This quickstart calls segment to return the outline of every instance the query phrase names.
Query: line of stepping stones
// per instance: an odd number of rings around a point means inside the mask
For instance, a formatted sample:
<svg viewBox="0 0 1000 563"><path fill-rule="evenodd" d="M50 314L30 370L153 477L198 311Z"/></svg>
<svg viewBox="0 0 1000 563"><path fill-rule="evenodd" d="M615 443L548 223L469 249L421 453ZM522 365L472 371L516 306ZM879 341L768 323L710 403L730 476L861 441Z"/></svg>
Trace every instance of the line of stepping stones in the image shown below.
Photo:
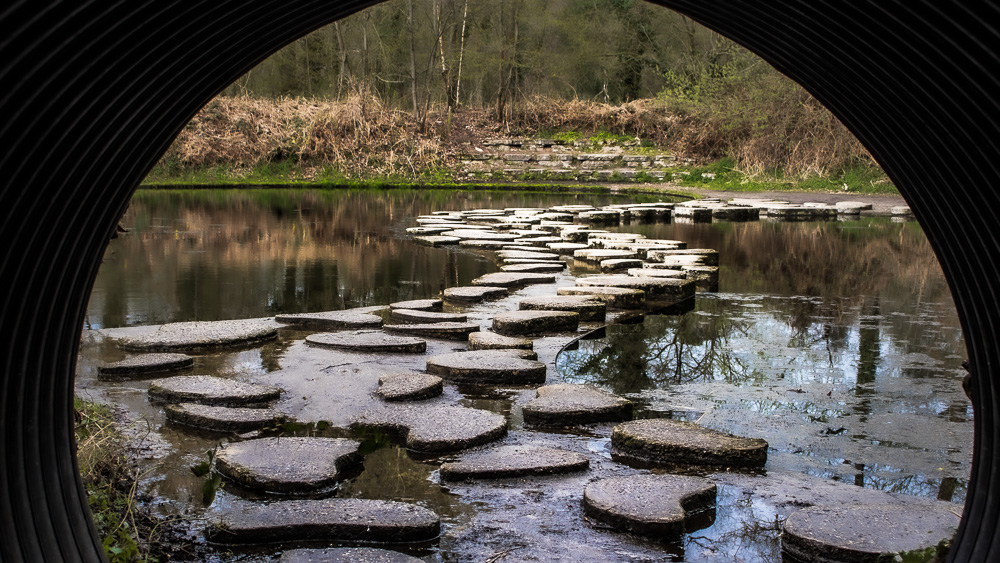
<svg viewBox="0 0 1000 563"><path fill-rule="evenodd" d="M537 361L529 335L576 333L581 322L605 322L608 309L644 308L647 300L675 302L692 297L698 283L717 283L718 252L706 249L687 249L682 241L645 240L641 235L610 233L567 220L603 217L606 212L585 206L561 206L548 209L480 210L438 213L418 218L422 226L410 230L416 241L433 244L474 241L477 249L493 249L506 270L474 279L471 286L445 289L441 298L392 303L387 309L394 323L385 325L380 307L275 316L276 323L323 331L306 336L307 345L353 351L417 354L426 353L426 338L467 341L467 350L427 357L425 373L402 371L382 376L374 395L386 402L357 416L350 426L358 430L376 428L397 435L414 453L443 454L489 444L507 435L507 419L493 412L448 404L398 404L441 395L444 382L482 386L538 386L535 397L521 408L526 425L539 427L618 422L611 434L612 459L634 467L678 469L694 466L722 469L760 470L766 464L768 443L761 439L740 437L669 419L632 420L634 406L628 400L593 386L561 383L546 385L547 364ZM391 501L329 498L258 503L239 502L206 530L209 540L222 543L258 543L292 541L419 541L432 539L440 533L440 520L435 513L413 504ZM282 496L335 494L338 483L362 469L359 441L342 438L259 437L220 445L214 466L226 479L252 491ZM716 486L710 479L673 474L642 474L592 481L583 492L584 513L595 521L636 534L669 539L714 521ZM163 403L169 421L223 432L242 433L275 425L284 415L266 406L280 397L281 389L204 375L185 375L152 380L148 391L151 402ZM563 450L526 446L499 446L472 452L440 467L442 481L545 475L587 470L587 457ZM221 323L180 323L117 342L124 350L202 350L254 344L276 337L276 326L268 321L225 321ZM443 301L464 305L505 296L525 285L555 283L556 274L524 271L540 265L561 272L567 255L610 271L627 270L627 274L578 277L576 287L558 288L557 295L521 299L518 310L495 314L490 332L460 314L442 312ZM161 353L136 356L99 368L102 378L138 377L191 367L190 356ZM787 533L806 538L822 517L811 514L794 519ZM336 555L328 550L287 551L281 561L306 561ZM671 204L655 204L635 206L654 215L669 212ZM800 553L816 548L813 542L791 540ZM856 540L831 537L830 545Z"/></svg>

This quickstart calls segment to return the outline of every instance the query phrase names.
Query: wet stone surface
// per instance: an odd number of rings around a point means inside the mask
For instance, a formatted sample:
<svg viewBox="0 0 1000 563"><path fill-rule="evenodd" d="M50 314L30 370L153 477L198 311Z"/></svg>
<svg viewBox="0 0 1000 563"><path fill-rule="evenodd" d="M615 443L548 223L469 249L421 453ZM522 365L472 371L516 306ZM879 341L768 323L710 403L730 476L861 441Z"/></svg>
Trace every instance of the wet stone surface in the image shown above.
<svg viewBox="0 0 1000 563"><path fill-rule="evenodd" d="M580 296L566 295L567 296L544 297L535 297L522 299L519 303L519 310L567 311L579 313L579 321L585 322L605 320L607 306L604 301L591 296L578 295Z"/></svg>
<svg viewBox="0 0 1000 563"><path fill-rule="evenodd" d="M573 254L574 259L590 262L599 263L605 260L612 259L628 259L637 257L637 252L629 250L605 249L588 248L586 249L576 250Z"/></svg>
<svg viewBox="0 0 1000 563"><path fill-rule="evenodd" d="M511 352L529 352L525 350L476 350L431 356L427 360L427 372L441 376L448 380L462 383L492 385L527 385L543 383L546 376L546 364L530 359L523 358Z"/></svg>
<svg viewBox="0 0 1000 563"><path fill-rule="evenodd" d="M442 293L444 300L455 302L472 303L490 299L494 299L506 296L509 292L506 288L494 286L466 286L464 287L456 287L445 289Z"/></svg>
<svg viewBox="0 0 1000 563"><path fill-rule="evenodd" d="M343 478L344 472L358 467L362 460L362 455L358 452L359 442L341 438L305 437L289 437L283 436L257 439L225 444L218 449L216 456L216 467L221 474L245 487L258 491L285 494L302 494L328 490Z"/></svg>
<svg viewBox="0 0 1000 563"><path fill-rule="evenodd" d="M632 418L633 407L632 402L614 394L589 385L582 385L561 383L542 387L537 390L537 397L523 406L522 411L526 423L540 425L567 425L629 420Z"/></svg>
<svg viewBox="0 0 1000 563"><path fill-rule="evenodd" d="M278 563L418 563L423 560L398 552L384 549L361 547L343 548L305 549L284 550Z"/></svg>
<svg viewBox="0 0 1000 563"><path fill-rule="evenodd" d="M581 287L566 287L557 289L557 295L580 295L591 296L605 302L609 308L616 309L637 309L645 306L645 292L640 289L613 287Z"/></svg>
<svg viewBox="0 0 1000 563"><path fill-rule="evenodd" d="M438 311L442 309L443 303L441 299L421 299L397 302L389 305L389 309L402 309L426 311Z"/></svg>
<svg viewBox="0 0 1000 563"><path fill-rule="evenodd" d="M466 454L458 461L443 464L440 469L441 480L449 481L475 479L488 479L518 477L530 475L549 475L586 470L589 466L589 459L581 454L564 450L544 447L511 445Z"/></svg>
<svg viewBox="0 0 1000 563"><path fill-rule="evenodd" d="M603 479L587 485L584 494L584 509L587 516L618 529L642 535L661 538L675 538L686 532L690 532L710 525L714 519L717 487L711 480L699 477L663 474L659 475L635 475Z"/></svg>
<svg viewBox="0 0 1000 563"><path fill-rule="evenodd" d="M272 340L277 337L277 330L270 322L259 320L232 320L228 321L197 321L165 324L149 333L118 339L119 348L131 351L195 351L247 346Z"/></svg>
<svg viewBox="0 0 1000 563"><path fill-rule="evenodd" d="M440 453L453 452L477 446L498 440L504 437L507 431L506 419L502 416L488 411L454 405L435 404L431 405L395 405L364 412L351 423L354 428L376 428L401 436L407 449L417 452L430 453Z"/></svg>
<svg viewBox="0 0 1000 563"><path fill-rule="evenodd" d="M582 287L616 287L632 289L639 289L645 292L647 300L678 300L692 297L695 292L695 282L686 280L627 276L629 275L610 275L608 276L591 276L577 279L576 284Z"/></svg>
<svg viewBox="0 0 1000 563"><path fill-rule="evenodd" d="M534 284L555 283L555 275L536 273L522 273L498 272L496 273L486 274L470 281L472 285L512 288L522 287L528 285Z"/></svg>
<svg viewBox="0 0 1000 563"><path fill-rule="evenodd" d="M519 238L519 235L507 233L499 233L486 230L460 229L458 230L450 231L443 233L443 236L449 236L456 237L462 240L477 240L500 241L513 241Z"/></svg>
<svg viewBox="0 0 1000 563"><path fill-rule="evenodd" d="M453 236L435 235L428 235L424 236L416 236L412 239L418 243L428 246L435 247L456 244L462 239Z"/></svg>
<svg viewBox="0 0 1000 563"><path fill-rule="evenodd" d="M639 277L665 278L670 279L686 279L687 277L684 271L679 269L657 268L629 268L626 273L630 276Z"/></svg>
<svg viewBox="0 0 1000 563"><path fill-rule="evenodd" d="M530 338L513 337L501 335L490 331L480 331L469 335L468 344L470 350L512 349L521 349L530 350L533 346L533 342Z"/></svg>
<svg viewBox="0 0 1000 563"><path fill-rule="evenodd" d="M172 403L183 403L187 402L218 406L241 406L262 404L279 399L280 389L274 387L254 384L204 375L193 375L191 376L181 376L152 380L149 385L148 394L152 401Z"/></svg>
<svg viewBox="0 0 1000 563"><path fill-rule="evenodd" d="M193 365L193 358L185 354L175 353L155 353L131 356L123 360L103 365L98 367L98 376L103 379L125 379L141 377L150 374L184 370Z"/></svg>
<svg viewBox="0 0 1000 563"><path fill-rule="evenodd" d="M574 332L579 328L580 314L570 311L551 311L520 310L494 315L492 327L493 331L503 335L526 335L556 332Z"/></svg>
<svg viewBox="0 0 1000 563"><path fill-rule="evenodd" d="M675 466L679 464L692 464L709 466L753 469L763 467L767 459L768 443L762 439L739 437L705 428L692 423L659 418L627 422L615 427L612 434L612 456L616 461L640 465L663 466Z"/></svg>
<svg viewBox="0 0 1000 563"><path fill-rule="evenodd" d="M285 419L283 414L275 410L266 408L224 407L197 404L193 403L167 404L164 409L167 420L179 424L196 427L219 432L236 433L244 433L275 425Z"/></svg>
<svg viewBox="0 0 1000 563"><path fill-rule="evenodd" d="M473 322L437 322L435 323L401 324L385 325L382 328L387 331L450 340L467 340L469 333L480 331L480 325Z"/></svg>
<svg viewBox="0 0 1000 563"><path fill-rule="evenodd" d="M382 325L382 318L374 314L349 310L278 315L274 319L279 323L290 324L315 329L345 329L376 328Z"/></svg>
<svg viewBox="0 0 1000 563"><path fill-rule="evenodd" d="M241 503L221 514L218 521L205 530L210 541L226 544L269 543L284 541L306 541L310 540L333 541L411 542L434 539L440 532L440 519L434 512L414 504L393 501L331 498L322 500L290 500L263 505L259 504Z"/></svg>
<svg viewBox="0 0 1000 563"><path fill-rule="evenodd" d="M559 260L559 255L554 253L546 252L541 252L530 250L502 250L496 252L496 255L499 260L515 259L534 259L555 260Z"/></svg>
<svg viewBox="0 0 1000 563"><path fill-rule="evenodd" d="M532 263L512 264L501 266L501 272L512 272L516 273L521 272L538 273L562 271L567 265L563 262L552 262L548 263Z"/></svg>
<svg viewBox="0 0 1000 563"><path fill-rule="evenodd" d="M696 248L689 248L685 249L663 250L650 251L647 255L650 260L657 260L661 257L690 256L703 256L702 262L704 265L717 266L719 262L719 255L718 251L714 249Z"/></svg>
<svg viewBox="0 0 1000 563"><path fill-rule="evenodd" d="M349 332L321 333L306 336L305 342L313 346L354 351L373 352L424 353L426 349L426 341L415 337L407 337L387 334L380 331L353 331Z"/></svg>
<svg viewBox="0 0 1000 563"><path fill-rule="evenodd" d="M451 322L460 323L467 321L467 315L458 313L448 313L432 311L426 311L406 309L392 309L391 314L393 319L406 322L421 323L430 323Z"/></svg>
<svg viewBox="0 0 1000 563"><path fill-rule="evenodd" d="M387 374L379 379L379 387L375 390L375 395L387 401L411 401L427 399L439 396L443 390L443 380L437 376L414 372Z"/></svg>
<svg viewBox="0 0 1000 563"><path fill-rule="evenodd" d="M641 267L643 261L637 258L614 258L601 260L599 264L602 271L607 272L611 272L624 270Z"/></svg>

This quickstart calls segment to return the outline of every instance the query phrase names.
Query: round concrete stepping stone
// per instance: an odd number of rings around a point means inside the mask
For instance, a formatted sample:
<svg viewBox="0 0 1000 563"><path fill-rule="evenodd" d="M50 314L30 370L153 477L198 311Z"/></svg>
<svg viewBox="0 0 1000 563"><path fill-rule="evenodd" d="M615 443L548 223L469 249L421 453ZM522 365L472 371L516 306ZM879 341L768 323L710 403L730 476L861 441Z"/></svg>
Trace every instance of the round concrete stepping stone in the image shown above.
<svg viewBox="0 0 1000 563"><path fill-rule="evenodd" d="M511 233L500 233L489 230L459 229L442 233L442 236L450 236L459 238L461 240L478 240L501 241L513 241L521 237Z"/></svg>
<svg viewBox="0 0 1000 563"><path fill-rule="evenodd" d="M580 313L568 311L547 311L519 310L499 314L494 317L492 327L493 331L506 336L535 334L553 332L574 332L579 329Z"/></svg>
<svg viewBox="0 0 1000 563"><path fill-rule="evenodd" d="M682 269L687 278L699 282L717 283L719 279L719 268L715 266L683 266Z"/></svg>
<svg viewBox="0 0 1000 563"><path fill-rule="evenodd" d="M305 339L306 343L313 346L336 349L369 352L425 353L426 349L426 341L415 337L406 337L386 334L380 331L353 331L351 332L323 333L309 335Z"/></svg>
<svg viewBox="0 0 1000 563"><path fill-rule="evenodd" d="M717 488L712 481L699 477L667 474L661 475L648 474L607 478L588 484L584 492L584 511L587 516L616 528L641 535L662 538L678 537L688 530L686 524L702 515L714 516Z"/></svg>
<svg viewBox="0 0 1000 563"><path fill-rule="evenodd" d="M532 350L533 346L533 341L528 338L513 337L501 335L493 332L483 331L469 334L468 345L470 350L518 349Z"/></svg>
<svg viewBox="0 0 1000 563"><path fill-rule="evenodd" d="M349 310L340 310L314 313L282 314L275 317L277 322L315 329L327 329L331 330L342 329L377 328L381 326L383 322L381 317L370 313L365 313Z"/></svg>
<svg viewBox="0 0 1000 563"><path fill-rule="evenodd" d="M511 250L502 250L496 252L497 258L501 260L516 259L539 259L552 260L554 261L559 259L559 255L554 253L533 251Z"/></svg>
<svg viewBox="0 0 1000 563"><path fill-rule="evenodd" d="M585 470L589 467L589 461L585 455L558 449L532 446L503 446L493 449L463 455L459 461L442 464L440 474L442 480L451 481L474 479L490 479L542 475L560 474Z"/></svg>
<svg viewBox="0 0 1000 563"><path fill-rule="evenodd" d="M550 262L546 263L531 263L513 264L505 265L500 268L502 272L511 272L516 273L525 272L534 273L557 272L564 270L566 267L566 262Z"/></svg>
<svg viewBox="0 0 1000 563"><path fill-rule="evenodd" d="M503 249L510 244L509 242L493 240L480 240L469 239L467 240L461 240L458 244L463 247L473 248L485 250L499 250Z"/></svg>
<svg viewBox="0 0 1000 563"><path fill-rule="evenodd" d="M463 239L457 237L441 235L427 235L423 236L414 236L413 240L418 243L428 246L435 247L457 244Z"/></svg>
<svg viewBox="0 0 1000 563"><path fill-rule="evenodd" d="M637 258L618 258L616 259L609 259L601 260L599 264L602 271L607 272L611 272L641 267L642 263L642 260Z"/></svg>
<svg viewBox="0 0 1000 563"><path fill-rule="evenodd" d="M579 243L561 242L556 243L549 243L545 246L551 251L556 252L562 255L567 255L572 256L574 251L588 248L588 245Z"/></svg>
<svg viewBox="0 0 1000 563"><path fill-rule="evenodd" d="M166 404L165 411L167 420L179 424L206 429L219 432L240 433L248 432L274 425L284 420L285 416L281 413L272 409L262 408L226 407L203 405L192 403Z"/></svg>
<svg viewBox="0 0 1000 563"><path fill-rule="evenodd" d="M839 201L835 203L834 202L834 206L839 209L843 208L848 209L871 210L874 206L870 203L855 201Z"/></svg>
<svg viewBox="0 0 1000 563"><path fill-rule="evenodd" d="M782 550L797 561L816 561L848 563L878 561L893 561L897 553L921 550L932 550L943 540L950 540L956 531L959 520L954 507L946 503L927 504L915 510L912 505L877 504L808 507L792 512L786 519L781 536Z"/></svg>
<svg viewBox="0 0 1000 563"><path fill-rule="evenodd" d="M437 376L414 372L388 374L379 378L379 385L374 394L386 401L414 401L437 397L443 392L443 380Z"/></svg>
<svg viewBox="0 0 1000 563"><path fill-rule="evenodd" d="M890 209L891 215L896 216L912 216L913 212L909 206L895 206Z"/></svg>
<svg viewBox="0 0 1000 563"><path fill-rule="evenodd" d="M469 334L480 330L480 324L472 322L435 322L433 323L399 324L385 325L382 327L386 331L447 340L467 340Z"/></svg>
<svg viewBox="0 0 1000 563"><path fill-rule="evenodd" d="M544 383L546 375L546 365L539 361L518 357L510 352L513 350L476 350L451 353L433 356L427 358L426 371L452 381L462 383L496 385L527 385Z"/></svg>
<svg viewBox="0 0 1000 563"><path fill-rule="evenodd" d="M422 560L399 552L374 548L356 547L351 548L299 549L287 550L282 553L279 563L421 563Z"/></svg>
<svg viewBox="0 0 1000 563"><path fill-rule="evenodd" d="M217 406L242 406L260 404L276 400L280 397L280 388L243 382L205 375L193 375L191 376L181 376L152 380L149 385L148 394L151 400L170 403L194 403Z"/></svg>
<svg viewBox="0 0 1000 563"><path fill-rule="evenodd" d="M583 287L618 287L641 290L645 292L647 300L678 300L693 297L695 290L695 282L690 280L662 278L656 278L645 276L639 277L624 275L609 275L607 276L593 276L576 279L576 285Z"/></svg>
<svg viewBox="0 0 1000 563"><path fill-rule="evenodd" d="M615 287L601 287L566 287L557 289L557 295L583 295L590 296L603 301L612 309L635 309L645 307L645 292L640 289L623 288Z"/></svg>
<svg viewBox="0 0 1000 563"><path fill-rule="evenodd" d="M445 289L442 294L444 300L455 302L470 303L478 302L489 299L494 299L504 297L509 293L506 288L494 286L465 286Z"/></svg>
<svg viewBox="0 0 1000 563"><path fill-rule="evenodd" d="M551 283L555 283L555 275L550 274L532 273L496 272L497 273L486 274L474 279L470 283L474 285L510 288L517 288L532 284Z"/></svg>
<svg viewBox="0 0 1000 563"><path fill-rule="evenodd" d="M684 248L686 249L666 250L651 250L647 252L647 259L651 261L662 261L662 257L689 256L703 256L702 265L718 266L719 262L719 255L718 250L701 248Z"/></svg>
<svg viewBox="0 0 1000 563"><path fill-rule="evenodd" d="M514 242L518 244L530 246L543 247L550 243L558 243L562 242L562 237L544 236L521 237L523 238L516 239Z"/></svg>
<svg viewBox="0 0 1000 563"><path fill-rule="evenodd" d="M140 377L150 374L177 371L193 366L193 357L178 353L151 353L132 356L119 361L103 365L98 367L98 378L103 379L126 379Z"/></svg>
<svg viewBox="0 0 1000 563"><path fill-rule="evenodd" d="M459 313L450 313L404 309L393 309L390 314L394 319L407 322L422 323L434 323L447 322L459 323L467 321L467 315Z"/></svg>
<svg viewBox="0 0 1000 563"><path fill-rule="evenodd" d="M658 268L631 268L626 271L627 275L635 277L647 277L673 279L688 279L684 271L680 269Z"/></svg>
<svg viewBox="0 0 1000 563"><path fill-rule="evenodd" d="M499 262L503 265L528 264L546 264L552 266L561 265L560 269L565 269L566 263L561 261L544 259L504 259Z"/></svg>
<svg viewBox="0 0 1000 563"><path fill-rule="evenodd" d="M407 228L405 232L415 235L435 235L455 229L450 225L444 225L442 226L424 226Z"/></svg>
<svg viewBox="0 0 1000 563"><path fill-rule="evenodd" d="M435 513L418 505L393 501L345 498L331 498L320 500L290 500L266 504L246 503L222 513L219 521L205 530L208 541L232 544L256 544L316 540L330 542L334 541L409 542L431 540L440 534L440 519Z"/></svg>
<svg viewBox="0 0 1000 563"><path fill-rule="evenodd" d="M632 402L614 394L589 385L567 384L563 383L540 387L537 391L537 397L523 406L522 411L526 423L544 425L568 425L627 420L632 419L633 407Z"/></svg>
<svg viewBox="0 0 1000 563"><path fill-rule="evenodd" d="M118 344L121 349L132 351L195 351L248 346L272 340L277 337L277 329L269 323L253 320L231 320L227 321L198 321L164 324L155 331L138 336L119 339Z"/></svg>
<svg viewBox="0 0 1000 563"><path fill-rule="evenodd" d="M360 443L354 440L339 438L282 436L227 443L218 448L215 459L216 468L224 476L250 489L266 492L289 494L311 493L329 489L342 480L346 471L357 468L363 459L358 450Z"/></svg>
<svg viewBox="0 0 1000 563"><path fill-rule="evenodd" d="M560 205L549 207L547 211L555 213L564 213L577 214L583 212L596 210L597 209L589 205L577 204L568 204L564 205Z"/></svg>
<svg viewBox="0 0 1000 563"><path fill-rule="evenodd" d="M502 415L483 410L453 405L395 405L363 413L352 422L354 428L377 428L401 435L407 448L416 452L433 453L453 452L495 441L504 437L507 431L506 420Z"/></svg>
<svg viewBox="0 0 1000 563"><path fill-rule="evenodd" d="M704 428L692 423L660 418L627 422L614 427L612 434L612 456L615 460L655 466L686 464L747 468L761 468L766 464L768 443L762 439L740 437Z"/></svg>
<svg viewBox="0 0 1000 563"><path fill-rule="evenodd" d="M438 311L442 309L443 303L441 299L433 298L422 299L403 301L390 304L388 309L403 309L427 311Z"/></svg>
<svg viewBox="0 0 1000 563"><path fill-rule="evenodd" d="M639 254L630 250L609 249L593 248L575 250L573 254L574 259L588 262L599 263L604 260L618 258L618 259L631 258L637 258Z"/></svg>
<svg viewBox="0 0 1000 563"><path fill-rule="evenodd" d="M578 313L581 321L605 321L607 305L602 301L592 296L578 295L567 295L565 296L543 297L535 297L522 299L519 303L519 310L526 310L569 311Z"/></svg>
<svg viewBox="0 0 1000 563"><path fill-rule="evenodd" d="M561 231L560 236L565 242L586 243L589 239L589 235L597 233L604 233L608 232L604 230L588 229L568 229Z"/></svg>
<svg viewBox="0 0 1000 563"><path fill-rule="evenodd" d="M650 261L655 262L662 265L662 267L679 269L684 266L693 265L705 265L705 256L701 255L679 255L677 256L663 256L649 257Z"/></svg>

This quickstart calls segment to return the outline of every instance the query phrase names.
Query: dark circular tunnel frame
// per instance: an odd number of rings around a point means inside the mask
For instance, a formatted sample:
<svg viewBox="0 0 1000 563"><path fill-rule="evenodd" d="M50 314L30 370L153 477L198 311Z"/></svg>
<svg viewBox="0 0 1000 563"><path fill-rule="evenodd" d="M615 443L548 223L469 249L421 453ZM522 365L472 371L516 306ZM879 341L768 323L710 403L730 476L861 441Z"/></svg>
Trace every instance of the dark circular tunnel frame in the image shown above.
<svg viewBox="0 0 1000 563"><path fill-rule="evenodd" d="M101 561L103 557L77 471L72 430L73 379L83 317L100 260L113 229L136 187L187 121L219 91L272 52L303 35L376 2L323 0L67 2L15 0L0 9L0 206L2 212L0 278L9 289L0 296L0 365L0 561ZM1000 34L996 6L985 1L877 0L858 1L780 0L656 0L743 44L805 87L836 114L873 154L911 205L936 252L955 299L968 350L975 415L974 461L963 519L948 558L954 561L1000 561L1000 433L996 430L1000 401L997 373L1000 368L1000 249L995 228L1000 182Z"/></svg>

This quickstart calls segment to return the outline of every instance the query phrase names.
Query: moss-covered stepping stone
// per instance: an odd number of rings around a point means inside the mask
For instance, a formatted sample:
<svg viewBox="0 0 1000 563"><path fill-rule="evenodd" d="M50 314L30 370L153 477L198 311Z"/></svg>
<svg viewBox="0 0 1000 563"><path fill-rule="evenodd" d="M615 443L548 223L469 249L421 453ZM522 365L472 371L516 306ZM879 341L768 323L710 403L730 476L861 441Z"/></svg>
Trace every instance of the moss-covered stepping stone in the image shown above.
<svg viewBox="0 0 1000 563"><path fill-rule="evenodd" d="M438 311L442 309L443 303L441 299L433 298L429 298L427 299L420 299L397 302L389 305L389 310L398 309L402 309L426 311Z"/></svg>
<svg viewBox="0 0 1000 563"><path fill-rule="evenodd" d="M423 323L458 322L465 322L467 319L467 315L460 313L449 313L434 311L428 311L405 309L392 309L391 314L393 319L406 322Z"/></svg>
<svg viewBox="0 0 1000 563"><path fill-rule="evenodd" d="M504 336L493 332L485 331L480 331L469 335L468 344L469 350L521 349L530 350L533 348L533 341L528 338Z"/></svg>
<svg viewBox="0 0 1000 563"><path fill-rule="evenodd" d="M605 321L607 306L605 302L592 296L578 295L565 295L567 296L535 297L522 299L519 303L519 310L569 311L578 313L581 321Z"/></svg>
<svg viewBox="0 0 1000 563"><path fill-rule="evenodd" d="M153 353L130 356L120 361L107 364L98 367L98 377L102 379L124 379L142 377L150 374L177 371L193 366L193 358L185 354L175 353Z"/></svg>
<svg viewBox="0 0 1000 563"><path fill-rule="evenodd" d="M368 352L425 353L426 349L426 341L415 337L409 337L387 334L380 331L350 331L348 332L320 333L309 335L305 338L305 342L312 346L335 349Z"/></svg>
<svg viewBox="0 0 1000 563"><path fill-rule="evenodd" d="M512 288L517 288L532 284L555 283L555 275L538 273L528 273L498 272L496 273L486 274L470 281L472 285Z"/></svg>
<svg viewBox="0 0 1000 563"><path fill-rule="evenodd" d="M181 403L179 404L169 404L164 407L167 420L175 423L219 432L244 433L275 425L283 421L285 417L281 412L267 408L228 407L204 405L193 403Z"/></svg>
<svg viewBox="0 0 1000 563"><path fill-rule="evenodd" d="M457 461L443 464L440 469L441 480L487 479L559 474L584 470L589 467L589 460L584 455L564 450L534 446L524 446L512 445L466 454Z"/></svg>
<svg viewBox="0 0 1000 563"><path fill-rule="evenodd" d="M431 356L427 360L427 371L451 381L463 383L493 385L527 385L543 383L546 375L546 365L539 361L519 357L510 350L476 350Z"/></svg>
<svg viewBox="0 0 1000 563"><path fill-rule="evenodd" d="M468 303L473 303L489 299L494 299L503 297L509 294L507 288L492 286L464 286L445 289L442 293L443 299L451 302Z"/></svg>
<svg viewBox="0 0 1000 563"><path fill-rule="evenodd" d="M627 422L614 427L612 434L612 457L618 461L642 465L663 466L669 467L686 464L739 468L761 468L766 464L768 444L764 439L740 437L705 428L692 423L660 418Z"/></svg>
<svg viewBox="0 0 1000 563"><path fill-rule="evenodd" d="M542 387L537 390L537 397L523 406L522 411L526 423L544 425L567 425L628 420L632 419L633 407L631 401L593 386L561 383Z"/></svg>
<svg viewBox="0 0 1000 563"><path fill-rule="evenodd" d="M506 420L502 415L483 410L453 405L432 404L428 405L410 405L404 404L385 407L363 413L354 419L352 427L361 429L370 428L380 429L400 436L408 449L418 452L433 453L453 452L495 441L505 436L507 431Z"/></svg>
<svg viewBox="0 0 1000 563"><path fill-rule="evenodd" d="M693 297L695 292L695 282L690 280L646 277L636 277L625 275L608 275L577 278L576 285L583 287L616 287L641 290L645 292L647 300L670 300L677 301L688 298Z"/></svg>
<svg viewBox="0 0 1000 563"><path fill-rule="evenodd" d="M328 490L345 478L345 472L358 468L363 458L358 450L360 443L354 440L340 438L280 436L256 439L225 444L218 448L215 458L216 469L224 476L250 489L265 492L289 494L302 494Z"/></svg>
<svg viewBox="0 0 1000 563"><path fill-rule="evenodd" d="M376 548L360 547L342 547L337 548L295 549L283 551L279 563L421 563L422 560L399 552Z"/></svg>
<svg viewBox="0 0 1000 563"><path fill-rule="evenodd" d="M374 328L380 327L383 321L381 317L370 313L350 310L340 310L336 311L276 315L275 320L282 323L324 330Z"/></svg>
<svg viewBox="0 0 1000 563"><path fill-rule="evenodd" d="M137 336L127 337L118 340L118 345L123 349L133 351L196 351L248 346L272 340L277 337L277 329L269 322L257 320L230 320L226 321L198 321L164 324L154 331Z"/></svg>
<svg viewBox="0 0 1000 563"><path fill-rule="evenodd" d="M379 385L374 394L386 401L411 401L427 399L439 396L443 391L443 380L437 376L415 372L402 372L383 375L379 380Z"/></svg>
<svg viewBox="0 0 1000 563"><path fill-rule="evenodd" d="M494 315L492 326L493 331L503 335L523 335L556 332L574 332L579 328L580 314L572 311L554 311L518 310Z"/></svg>
<svg viewBox="0 0 1000 563"><path fill-rule="evenodd" d="M612 287L578 287L563 287L557 289L557 295L583 295L590 296L605 302L609 308L616 309L632 309L643 308L645 305L645 292L639 289Z"/></svg>
<svg viewBox="0 0 1000 563"><path fill-rule="evenodd" d="M566 262L549 262L547 263L531 263L511 264L505 265L500 268L502 272L513 272L515 273L522 272L541 273L562 271L566 266Z"/></svg>
<svg viewBox="0 0 1000 563"><path fill-rule="evenodd" d="M584 492L584 512L589 517L618 529L642 535L666 539L678 537L684 533L705 527L714 521L717 487L712 481L699 477L667 474L659 475L646 474L607 478L588 484Z"/></svg>
<svg viewBox="0 0 1000 563"><path fill-rule="evenodd" d="M467 340L469 333L480 331L480 324L472 322L437 322L433 323L398 324L384 325L383 329L387 331L426 337L450 340Z"/></svg>
<svg viewBox="0 0 1000 563"><path fill-rule="evenodd" d="M205 375L192 375L190 376L178 376L153 380L149 383L148 394L150 399L157 402L178 403L187 402L218 406L242 406L262 404L279 399L280 388L243 382Z"/></svg>

